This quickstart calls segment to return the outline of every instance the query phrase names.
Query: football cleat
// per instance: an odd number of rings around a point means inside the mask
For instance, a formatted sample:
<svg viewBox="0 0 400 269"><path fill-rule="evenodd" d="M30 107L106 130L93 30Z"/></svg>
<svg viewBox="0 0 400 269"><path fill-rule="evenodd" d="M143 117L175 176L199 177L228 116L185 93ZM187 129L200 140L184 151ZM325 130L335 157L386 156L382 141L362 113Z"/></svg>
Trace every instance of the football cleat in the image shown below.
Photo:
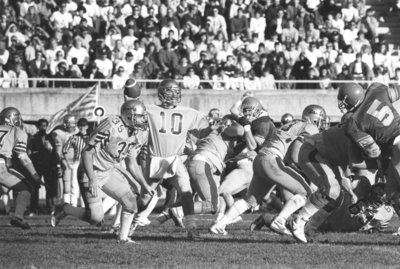
<svg viewBox="0 0 400 269"><path fill-rule="evenodd" d="M289 221L289 228L291 232L292 235L299 241L303 243L307 243L307 239L305 233L305 227L306 221L303 219L299 217L296 217L292 219L294 220Z"/></svg>
<svg viewBox="0 0 400 269"><path fill-rule="evenodd" d="M129 238L125 240L118 240L117 243L120 244L141 244Z"/></svg>
<svg viewBox="0 0 400 269"><path fill-rule="evenodd" d="M119 235L120 226L118 225L114 226L112 226L105 232L107 233L117 235Z"/></svg>
<svg viewBox="0 0 400 269"><path fill-rule="evenodd" d="M262 227L267 226L263 215L261 215L253 221L250 226L250 231L258 231L262 229Z"/></svg>
<svg viewBox="0 0 400 269"><path fill-rule="evenodd" d="M282 235L288 235L292 236L292 233L287 229L286 224L286 220L282 218L275 218L271 224L270 225L270 229L275 232Z"/></svg>
<svg viewBox="0 0 400 269"><path fill-rule="evenodd" d="M216 224L215 224L209 228L209 231L214 234L219 235L224 235L224 236L228 234L225 229L225 225L221 225L218 223Z"/></svg>
<svg viewBox="0 0 400 269"><path fill-rule="evenodd" d="M170 219L171 219L171 217L167 212L163 212L161 213L151 222L152 226L158 227L162 225L164 223Z"/></svg>
<svg viewBox="0 0 400 269"><path fill-rule="evenodd" d="M54 213L51 215L50 224L52 227L56 227L59 223L60 221L66 217L66 215L63 209L64 205L60 206L57 206Z"/></svg>
<svg viewBox="0 0 400 269"><path fill-rule="evenodd" d="M184 214L183 216L182 208L180 207L173 207L175 208L170 208L169 211L170 215L176 226L183 228L185 228L185 226L183 220Z"/></svg>
<svg viewBox="0 0 400 269"><path fill-rule="evenodd" d="M31 226L26 222L24 220L14 216L12 216L10 221L10 225L21 228L25 230L27 230L31 229Z"/></svg>

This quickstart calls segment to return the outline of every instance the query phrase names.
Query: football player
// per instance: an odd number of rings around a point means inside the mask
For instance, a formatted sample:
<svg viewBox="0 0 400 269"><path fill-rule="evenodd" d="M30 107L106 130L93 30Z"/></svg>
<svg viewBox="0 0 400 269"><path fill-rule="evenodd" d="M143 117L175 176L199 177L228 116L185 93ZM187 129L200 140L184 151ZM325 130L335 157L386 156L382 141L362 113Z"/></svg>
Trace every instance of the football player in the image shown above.
<svg viewBox="0 0 400 269"><path fill-rule="evenodd" d="M52 144L55 155L57 169L58 181L58 196L61 200L61 194L62 196L62 202L57 200L57 204L70 203L75 206L77 205L79 197L79 187L78 182L76 176L76 172L77 166L74 166L74 154L72 150L63 153L62 149L66 144L70 137L77 133L79 131L76 125L76 116L69 114L63 118L63 128L55 130L50 134L50 140Z"/></svg>
<svg viewBox="0 0 400 269"><path fill-rule="evenodd" d="M253 162L258 150L265 140L272 136L277 131L272 121L263 108L259 100L254 97L248 96L242 101L241 110L242 117L238 121L244 128L243 142L236 147L236 151L241 152L234 157L227 161L232 166L236 167L225 176L219 190L220 193L226 203L226 208L230 208L233 205L234 201L233 195L239 193L248 187L253 176ZM217 219L220 219L223 215L225 211L225 207L221 206Z"/></svg>
<svg viewBox="0 0 400 269"><path fill-rule="evenodd" d="M13 107L7 107L0 112L0 184L9 190L13 190L17 194L15 204L16 205L14 214L11 218L10 223L13 226L19 227L23 229L30 229L30 225L24 221L24 213L30 202L31 192L32 188L21 173L14 169L13 166L18 166L18 164L13 161L18 160L20 165L24 167L30 176L32 184L38 187L42 184L40 177L36 171L30 159L27 154L27 135L22 129L22 120L19 110Z"/></svg>
<svg viewBox="0 0 400 269"><path fill-rule="evenodd" d="M161 105L151 105L147 106L147 110L149 118L149 131L150 129L148 163L145 172L146 177L151 185L155 190L162 180L167 180L178 192L181 197L182 204L185 217L185 225L188 232L188 237L192 239L199 239L199 235L196 229L196 217L194 214L194 205L188 172L181 158L183 154L188 134L192 133L199 138L204 137L210 133L211 129L205 115L191 108L177 105L181 102L181 89L179 85L175 80L169 79L165 79L158 85L158 95ZM148 205L145 213L139 213L135 221L146 222L142 219L146 219L152 210ZM151 197L144 197L145 200ZM153 203L153 208L157 203Z"/></svg>
<svg viewBox="0 0 400 269"><path fill-rule="evenodd" d="M299 203L305 203L305 197L311 193L311 189L303 177L294 169L285 164L284 160L289 149L294 143L301 143L306 135L314 134L319 132L319 128L323 128L326 115L325 111L321 106L315 105L311 105L304 109L302 121L295 121L290 123L274 133L271 137L266 139L261 148L253 163L254 174L249 187L246 199L242 199L235 202L233 206L228 210L222 219L210 228L211 232L217 234L226 234L225 226L238 216L251 208L258 206L267 194L273 191L276 183L283 191L283 195L288 204L294 204L294 206L288 206L282 210L280 218L276 220L274 230L280 233L290 233L281 222Z"/></svg>
<svg viewBox="0 0 400 269"><path fill-rule="evenodd" d="M134 215L137 211L137 197L141 189L145 193L152 195L154 191L151 188L146 182L142 173L142 170L137 161L137 156L141 146L147 142L147 121L146 108L140 101L134 100L129 100L122 105L120 116L111 116L102 121L98 127L92 132L82 153L82 164L78 172L82 192L85 203L85 208L74 207L69 204L64 204L52 218L51 223L53 227L57 225L61 219L67 215L71 215L88 222L94 225L98 225L103 219L104 215L101 195L102 192L118 201L122 206L121 226L119 234L119 242L124 243L129 243L133 242L128 236L130 226L132 222ZM125 161L127 170L121 169L121 161Z"/></svg>

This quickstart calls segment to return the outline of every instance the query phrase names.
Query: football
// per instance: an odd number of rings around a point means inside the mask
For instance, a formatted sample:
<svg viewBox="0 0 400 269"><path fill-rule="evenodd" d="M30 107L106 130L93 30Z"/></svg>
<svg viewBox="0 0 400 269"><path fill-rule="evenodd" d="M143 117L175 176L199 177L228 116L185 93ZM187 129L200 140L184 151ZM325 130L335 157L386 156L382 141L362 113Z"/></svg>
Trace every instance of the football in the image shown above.
<svg viewBox="0 0 400 269"><path fill-rule="evenodd" d="M131 99L135 99L141 96L141 86L133 79L128 79L125 84L124 89L124 95L126 99L126 100Z"/></svg>

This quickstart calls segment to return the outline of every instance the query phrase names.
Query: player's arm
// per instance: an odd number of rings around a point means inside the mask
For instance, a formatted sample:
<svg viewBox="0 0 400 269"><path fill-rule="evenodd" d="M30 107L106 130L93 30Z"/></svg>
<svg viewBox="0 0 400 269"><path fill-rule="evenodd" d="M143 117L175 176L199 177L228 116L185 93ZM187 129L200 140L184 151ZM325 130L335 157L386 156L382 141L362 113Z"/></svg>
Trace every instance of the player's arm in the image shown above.
<svg viewBox="0 0 400 269"><path fill-rule="evenodd" d="M224 129L223 133L228 136L231 137L242 137L244 134L244 130L243 126L234 121L233 121L231 125Z"/></svg>
<svg viewBox="0 0 400 269"><path fill-rule="evenodd" d="M348 123L346 129L346 135L350 137L363 151L368 158L375 159L381 156L381 150L379 146L375 141L369 134L365 132L360 130L357 125L353 118L350 118L347 123Z"/></svg>
<svg viewBox="0 0 400 269"><path fill-rule="evenodd" d="M132 148L131 151L128 156L125 160L126 167L127 169L133 177L141 186L145 193L149 193L151 195L155 194L155 190L149 186L145 178L143 173L142 168L138 163L137 160L137 156L140 151L141 145L139 144Z"/></svg>
<svg viewBox="0 0 400 269"><path fill-rule="evenodd" d="M13 151L16 155L23 166L28 172L35 184L39 186L44 184L42 181L33 164L27 153L27 136L22 130L18 129L16 135L16 143L14 148Z"/></svg>

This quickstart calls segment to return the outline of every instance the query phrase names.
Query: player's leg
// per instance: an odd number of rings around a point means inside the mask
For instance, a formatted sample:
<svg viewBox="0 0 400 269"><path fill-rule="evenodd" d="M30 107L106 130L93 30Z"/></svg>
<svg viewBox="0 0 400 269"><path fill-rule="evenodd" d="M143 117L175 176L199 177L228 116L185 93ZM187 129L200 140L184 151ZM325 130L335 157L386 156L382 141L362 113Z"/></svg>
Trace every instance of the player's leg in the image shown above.
<svg viewBox="0 0 400 269"><path fill-rule="evenodd" d="M5 163L0 163L0 184L4 186L8 189L12 190L16 193L18 193L15 203L15 211L14 215L11 219L10 223L11 225L19 227L23 229L30 229L29 224L24 221L24 212L28 207L30 203L31 193L30 194L31 187L24 182L24 176L15 170L13 169L9 169Z"/></svg>
<svg viewBox="0 0 400 269"><path fill-rule="evenodd" d="M217 176L215 175L216 169L206 162L198 160L191 160L188 166L188 171L193 189L193 191L197 193L202 200L203 201L196 201L194 204L194 213L199 214L214 213L218 208L218 187L219 181Z"/></svg>
<svg viewBox="0 0 400 269"><path fill-rule="evenodd" d="M330 167L327 162L312 145L306 143L301 146L299 157L299 165L310 181L314 183L318 188L317 192L312 193L304 206L300 211L298 215L292 223L292 233L297 239L305 243L307 242L304 232L304 227L310 218L321 209L332 203L340 197L341 193L341 188L339 183L340 177L339 171ZM335 206L328 206L328 210L332 210Z"/></svg>
<svg viewBox="0 0 400 269"><path fill-rule="evenodd" d="M156 218L156 219L151 222L155 227L159 226L168 220L172 218L170 212L171 208L176 202L178 198L178 194L176 189L171 186L170 188L165 188L165 203L161 212ZM162 194L162 185L161 185L157 188L158 190L158 196L160 197Z"/></svg>
<svg viewBox="0 0 400 269"><path fill-rule="evenodd" d="M78 203L80 195L79 186L77 177L78 163L74 163L72 166L71 173L71 187L70 196L71 204L74 206L78 206Z"/></svg>
<svg viewBox="0 0 400 269"><path fill-rule="evenodd" d="M266 176L264 167L265 159L265 155L258 155L255 159L253 164L254 172L250 185L248 190L246 199L241 199L236 201L231 208L230 207L220 221L215 224L210 228L211 232L216 233L220 233L224 234L226 232L224 230L226 225L232 222L233 220L241 215L250 208L258 206L266 195L272 190L273 186L264 180Z"/></svg>
<svg viewBox="0 0 400 269"><path fill-rule="evenodd" d="M132 189L128 179L125 174L119 169L113 168L109 178L102 187L103 192L113 198L120 203L122 207L121 222L121 226L119 236L119 241L124 242L129 242L128 236L131 224L133 220L134 215L137 211L137 202L136 200L138 195Z"/></svg>
<svg viewBox="0 0 400 269"><path fill-rule="evenodd" d="M72 174L72 170L70 167L66 167L65 171L64 169L63 180L63 202L69 204L71 204L71 190ZM72 205L75 206L77 205Z"/></svg>
<svg viewBox="0 0 400 269"><path fill-rule="evenodd" d="M226 205L225 208L228 209L235 203L233 196L234 195L248 188L251 180L253 176L253 165L252 160L246 159L239 161L237 168L233 169L230 173L226 175L219 189L220 194L223 198ZM216 219L223 217L221 215L225 213L225 211L218 211L220 212Z"/></svg>

